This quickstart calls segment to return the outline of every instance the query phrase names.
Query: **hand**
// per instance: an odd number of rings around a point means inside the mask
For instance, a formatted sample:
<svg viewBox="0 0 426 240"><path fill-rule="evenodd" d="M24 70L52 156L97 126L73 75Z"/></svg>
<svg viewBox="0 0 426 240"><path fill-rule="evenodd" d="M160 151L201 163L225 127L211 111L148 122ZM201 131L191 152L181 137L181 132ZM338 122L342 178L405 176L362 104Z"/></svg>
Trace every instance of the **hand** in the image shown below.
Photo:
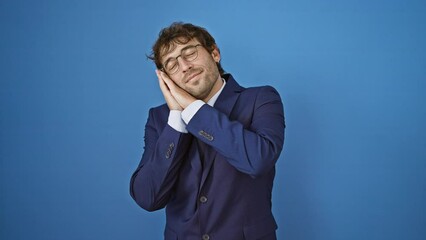
<svg viewBox="0 0 426 240"><path fill-rule="evenodd" d="M167 104L170 110L177 110L182 111L183 109L175 99L172 95L163 78L161 74L162 74L166 75L159 70L156 70L156 73L159 81L159 85L164 97Z"/></svg>
<svg viewBox="0 0 426 240"><path fill-rule="evenodd" d="M178 103L178 104L181 108L181 110L186 108L188 105L197 100L197 99L184 90L178 86L164 73L160 71L156 72L159 73L159 79L161 79L160 84L160 88L162 84L164 84L166 89L167 89L168 94L166 95L170 95L174 101L174 103ZM164 92L162 88L163 93L164 95ZM166 101L167 103L167 98Z"/></svg>

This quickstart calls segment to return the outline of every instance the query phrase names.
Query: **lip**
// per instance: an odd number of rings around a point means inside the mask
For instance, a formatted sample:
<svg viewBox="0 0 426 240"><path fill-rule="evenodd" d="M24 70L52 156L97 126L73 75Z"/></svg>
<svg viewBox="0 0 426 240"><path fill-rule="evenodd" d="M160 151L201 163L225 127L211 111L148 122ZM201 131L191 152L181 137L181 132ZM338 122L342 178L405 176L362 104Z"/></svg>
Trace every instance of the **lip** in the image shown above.
<svg viewBox="0 0 426 240"><path fill-rule="evenodd" d="M197 76L201 74L202 72L203 71L200 71L196 72L192 74L186 79L185 83L187 83Z"/></svg>

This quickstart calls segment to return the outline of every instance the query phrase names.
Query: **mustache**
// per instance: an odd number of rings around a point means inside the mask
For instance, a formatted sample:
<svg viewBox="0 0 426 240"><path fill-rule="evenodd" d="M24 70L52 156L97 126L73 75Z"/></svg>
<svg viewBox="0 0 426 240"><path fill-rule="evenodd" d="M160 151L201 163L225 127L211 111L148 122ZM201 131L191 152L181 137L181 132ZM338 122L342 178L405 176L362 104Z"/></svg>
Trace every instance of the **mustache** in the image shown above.
<svg viewBox="0 0 426 240"><path fill-rule="evenodd" d="M195 75L197 75L203 71L200 69L192 69L190 70L186 73L184 77L184 81L185 83Z"/></svg>

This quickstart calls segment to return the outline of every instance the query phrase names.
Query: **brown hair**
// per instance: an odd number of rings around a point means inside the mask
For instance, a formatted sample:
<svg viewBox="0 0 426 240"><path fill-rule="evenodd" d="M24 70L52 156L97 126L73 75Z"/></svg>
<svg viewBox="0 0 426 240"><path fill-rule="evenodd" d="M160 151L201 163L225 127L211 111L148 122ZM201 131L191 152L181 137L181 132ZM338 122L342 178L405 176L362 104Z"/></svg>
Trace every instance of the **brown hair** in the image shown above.
<svg viewBox="0 0 426 240"><path fill-rule="evenodd" d="M217 46L213 37L208 33L206 29L189 23L175 22L168 27L164 28L160 31L159 36L152 48L152 53L147 57L152 60L153 60L159 70L163 67L160 61L161 57L175 48L177 44L184 44L195 38L209 53L212 53L215 48L220 52L219 48ZM221 66L220 62L218 62L217 65L220 75L223 75L225 72Z"/></svg>

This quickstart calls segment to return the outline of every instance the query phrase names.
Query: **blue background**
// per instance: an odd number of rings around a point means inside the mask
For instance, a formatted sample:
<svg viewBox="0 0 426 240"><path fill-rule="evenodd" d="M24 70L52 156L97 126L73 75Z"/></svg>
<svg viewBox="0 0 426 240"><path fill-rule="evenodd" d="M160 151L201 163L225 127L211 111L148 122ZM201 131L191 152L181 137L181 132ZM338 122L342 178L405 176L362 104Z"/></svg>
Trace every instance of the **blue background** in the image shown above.
<svg viewBox="0 0 426 240"><path fill-rule="evenodd" d="M140 160L143 144L143 130L149 107L163 103L152 64L145 57L161 28L178 19L206 27L216 39L222 53L222 65L244 86L271 85L277 88L284 100L287 126L285 148L277 165L277 173L273 195L273 209L279 226L278 239L314 240L350 239L426 239L426 98L426 2L411 0L354 0L220 1L132 1L128 0L92 1L41 1L0 0L0 130L0 240L38 239L43 240L56 239L161 239L164 225L164 211L148 213L137 207L128 194L129 178Z"/></svg>

